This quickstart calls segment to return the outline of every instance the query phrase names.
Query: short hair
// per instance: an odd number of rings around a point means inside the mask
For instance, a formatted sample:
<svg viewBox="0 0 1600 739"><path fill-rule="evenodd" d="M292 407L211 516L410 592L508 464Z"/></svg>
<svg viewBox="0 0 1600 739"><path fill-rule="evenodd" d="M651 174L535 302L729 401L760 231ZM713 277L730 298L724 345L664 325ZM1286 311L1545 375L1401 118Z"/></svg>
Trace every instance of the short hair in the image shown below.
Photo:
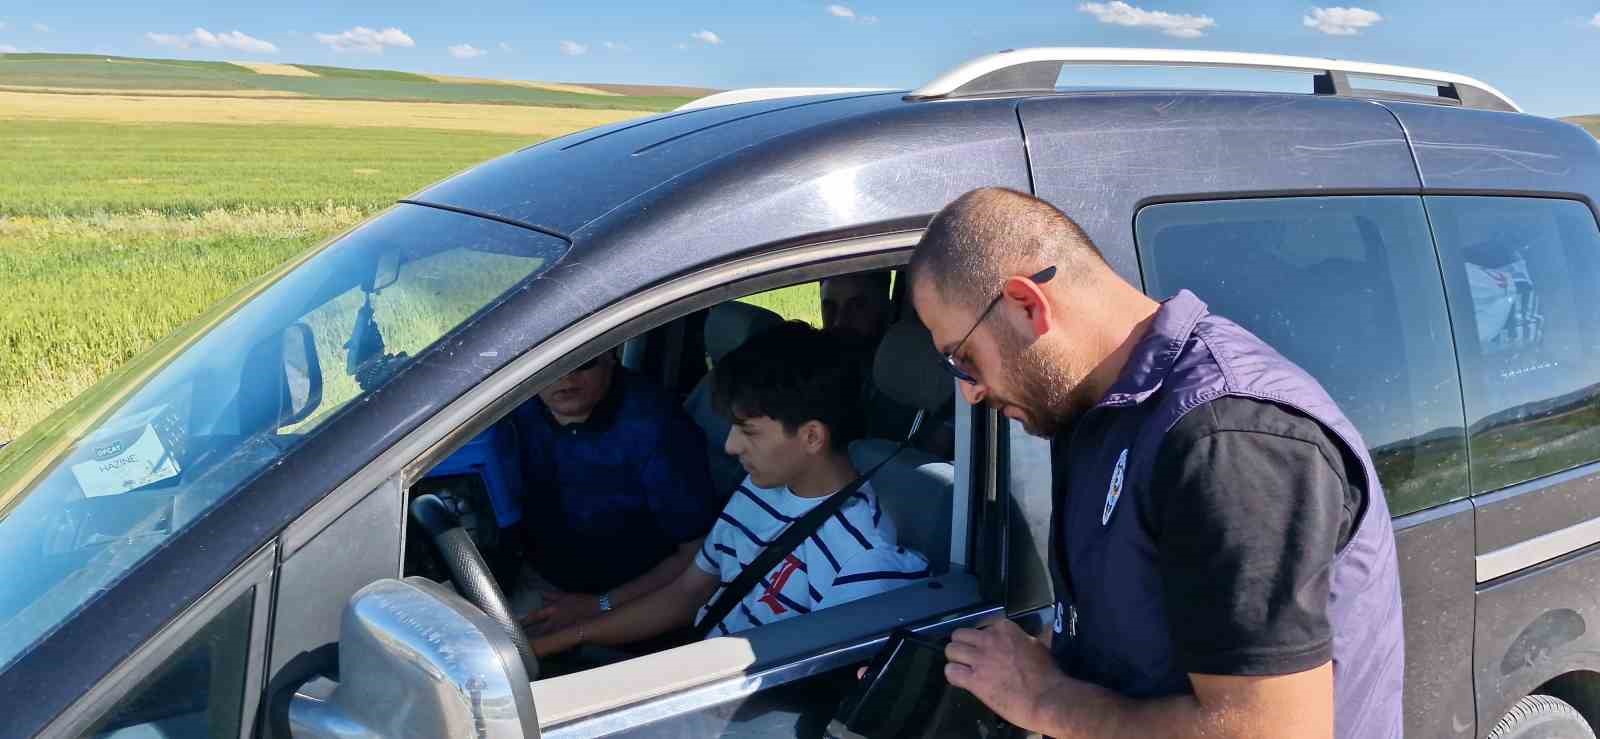
<svg viewBox="0 0 1600 739"><path fill-rule="evenodd" d="M1102 253L1078 224L1054 206L1031 195L1006 188L991 187L970 191L942 209L930 222L916 248L907 270L913 291L924 278L937 287L942 301L979 308L993 298L1006 278L1017 273L1030 273L1054 264L1063 282L1080 285L1088 275L1106 266Z"/></svg>
<svg viewBox="0 0 1600 739"><path fill-rule="evenodd" d="M819 283L854 280L865 281L875 294L879 294L887 300L891 298L890 294L891 286L891 273L887 271L878 271L874 272L842 275L824 278Z"/></svg>
<svg viewBox="0 0 1600 739"><path fill-rule="evenodd" d="M788 321L753 337L722 358L712 370L712 405L717 412L730 418L771 417L792 434L808 421L818 421L828 428L832 447L840 452L862 433L863 422L860 399L862 380L858 363L849 361L844 347L837 338L800 321Z"/></svg>

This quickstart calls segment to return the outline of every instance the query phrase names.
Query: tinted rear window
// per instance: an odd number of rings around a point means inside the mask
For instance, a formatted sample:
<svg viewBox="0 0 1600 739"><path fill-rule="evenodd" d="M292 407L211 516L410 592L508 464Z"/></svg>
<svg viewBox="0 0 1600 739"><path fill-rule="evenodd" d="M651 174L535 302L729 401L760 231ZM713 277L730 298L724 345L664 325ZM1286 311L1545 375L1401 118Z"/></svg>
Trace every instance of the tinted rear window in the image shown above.
<svg viewBox="0 0 1600 739"><path fill-rule="evenodd" d="M1257 199L1152 205L1138 212L1136 234L1147 293L1164 300L1184 288L1196 293L1217 314L1239 322L1318 379L1360 431L1370 450L1395 515L1466 496L1466 460L1462 408L1444 293L1422 203L1416 196Z"/></svg>
<svg viewBox="0 0 1600 739"><path fill-rule="evenodd" d="M1480 197L1428 197L1427 208L1435 230L1456 334L1470 435L1473 487L1477 492L1493 490L1600 459L1600 293L1600 231L1587 204L1551 199Z"/></svg>

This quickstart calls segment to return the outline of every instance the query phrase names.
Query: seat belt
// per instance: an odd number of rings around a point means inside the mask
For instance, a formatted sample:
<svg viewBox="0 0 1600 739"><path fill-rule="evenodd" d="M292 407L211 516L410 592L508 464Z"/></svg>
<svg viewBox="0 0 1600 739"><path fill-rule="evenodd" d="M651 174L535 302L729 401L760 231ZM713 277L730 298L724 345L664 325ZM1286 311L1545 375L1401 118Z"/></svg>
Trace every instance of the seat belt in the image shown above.
<svg viewBox="0 0 1600 739"><path fill-rule="evenodd" d="M818 531L826 520L840 510L846 501L876 473L907 446L908 441L903 441L884 459L809 511L785 529L728 585L708 608L705 615L694 627L695 640L704 639L754 588L762 578L798 547L800 543Z"/></svg>

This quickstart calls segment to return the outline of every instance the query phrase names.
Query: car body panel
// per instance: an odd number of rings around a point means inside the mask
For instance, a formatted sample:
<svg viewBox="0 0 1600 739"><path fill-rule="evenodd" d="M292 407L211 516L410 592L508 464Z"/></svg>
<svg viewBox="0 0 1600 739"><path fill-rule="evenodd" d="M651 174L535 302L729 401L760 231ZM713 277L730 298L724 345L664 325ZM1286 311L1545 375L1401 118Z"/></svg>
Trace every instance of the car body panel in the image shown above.
<svg viewBox="0 0 1600 739"><path fill-rule="evenodd" d="M1106 94L1067 95L1026 100L1020 105L1036 193L1071 215L1092 238L1118 273L1138 285L1139 275L1133 240L1133 218L1139 206L1154 201L1240 197L1256 194L1308 194L1414 192L1421 185L1401 128L1383 107L1365 101L1289 95L1164 93Z"/></svg>
<svg viewBox="0 0 1600 739"><path fill-rule="evenodd" d="M1577 125L1533 116L1394 102L1385 103L1407 131L1424 186L1431 191L1560 193L1580 195L1593 205L1600 194L1600 141Z"/></svg>
<svg viewBox="0 0 1600 739"><path fill-rule="evenodd" d="M1472 561L1473 513L1471 501L1463 500L1396 518L1394 523L1406 625L1405 730L1408 736L1443 737L1467 737L1476 735L1477 724L1472 677L1473 666L1474 586Z"/></svg>

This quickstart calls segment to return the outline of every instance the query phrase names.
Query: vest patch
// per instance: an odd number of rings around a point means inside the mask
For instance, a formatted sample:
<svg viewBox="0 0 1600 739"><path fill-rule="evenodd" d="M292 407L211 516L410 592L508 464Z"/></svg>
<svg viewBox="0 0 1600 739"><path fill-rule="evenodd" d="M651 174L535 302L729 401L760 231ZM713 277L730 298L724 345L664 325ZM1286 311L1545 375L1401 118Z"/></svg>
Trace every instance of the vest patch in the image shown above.
<svg viewBox="0 0 1600 739"><path fill-rule="evenodd" d="M1114 469L1102 513L1101 522L1103 526L1107 525L1120 497L1122 491L1128 454L1128 449L1124 449L1121 453Z"/></svg>

